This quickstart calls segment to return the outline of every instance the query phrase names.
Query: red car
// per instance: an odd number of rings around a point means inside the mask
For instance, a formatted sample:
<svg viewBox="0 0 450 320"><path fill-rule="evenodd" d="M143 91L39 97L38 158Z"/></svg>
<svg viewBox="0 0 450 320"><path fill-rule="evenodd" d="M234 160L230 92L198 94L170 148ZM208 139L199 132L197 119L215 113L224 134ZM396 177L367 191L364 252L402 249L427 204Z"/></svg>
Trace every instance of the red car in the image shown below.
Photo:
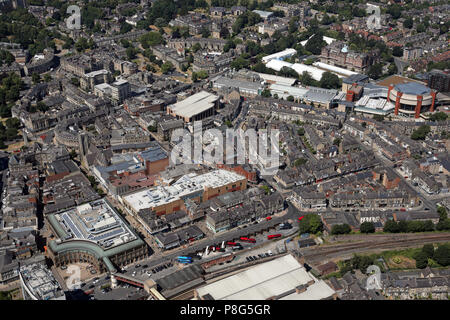
<svg viewBox="0 0 450 320"><path fill-rule="evenodd" d="M269 215L268 217L266 217L267 222L268 221L272 219Z"/></svg>
<svg viewBox="0 0 450 320"><path fill-rule="evenodd" d="M273 235L269 235L267 236L268 240L269 240L281 237L281 234L275 234Z"/></svg>

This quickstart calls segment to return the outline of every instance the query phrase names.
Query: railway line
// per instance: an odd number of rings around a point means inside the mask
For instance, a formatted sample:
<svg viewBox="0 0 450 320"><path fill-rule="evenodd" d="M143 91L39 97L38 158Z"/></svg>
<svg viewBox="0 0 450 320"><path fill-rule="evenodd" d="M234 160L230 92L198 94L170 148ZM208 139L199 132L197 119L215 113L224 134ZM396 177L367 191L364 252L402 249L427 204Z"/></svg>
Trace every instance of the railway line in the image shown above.
<svg viewBox="0 0 450 320"><path fill-rule="evenodd" d="M337 257L352 253L371 251L379 249L400 248L419 246L426 243L445 242L450 241L450 233L439 234L431 234L412 237L406 236L393 237L392 239L380 241L367 241L347 244L343 244L304 249L301 251L307 259L312 262L319 262L319 261Z"/></svg>

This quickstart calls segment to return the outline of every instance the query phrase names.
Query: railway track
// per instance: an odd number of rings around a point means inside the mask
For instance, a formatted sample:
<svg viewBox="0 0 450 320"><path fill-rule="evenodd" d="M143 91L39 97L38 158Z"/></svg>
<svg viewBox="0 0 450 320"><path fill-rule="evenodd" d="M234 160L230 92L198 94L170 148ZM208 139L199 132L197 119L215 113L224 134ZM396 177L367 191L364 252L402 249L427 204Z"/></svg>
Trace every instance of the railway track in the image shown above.
<svg viewBox="0 0 450 320"><path fill-rule="evenodd" d="M344 254L348 251L364 249L368 251L379 248L400 247L407 247L424 244L424 243L450 241L450 233L446 233L444 234L430 235L422 236L418 238L406 237L396 237L390 240L370 242L360 242L348 244L336 245L326 247L312 248L307 250L303 250L304 256L309 259L313 259L322 257L325 258L336 253L340 253Z"/></svg>

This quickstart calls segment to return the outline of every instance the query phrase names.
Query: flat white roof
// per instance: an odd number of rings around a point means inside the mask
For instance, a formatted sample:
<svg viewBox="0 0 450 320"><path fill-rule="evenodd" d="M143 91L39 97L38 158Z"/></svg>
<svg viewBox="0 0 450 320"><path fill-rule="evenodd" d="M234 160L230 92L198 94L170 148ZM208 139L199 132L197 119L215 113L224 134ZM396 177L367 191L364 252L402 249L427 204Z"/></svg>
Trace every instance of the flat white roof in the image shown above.
<svg viewBox="0 0 450 320"><path fill-rule="evenodd" d="M266 81L271 81L281 85L292 86L295 82L297 79L285 77L283 77L275 75L260 73L258 73L259 77Z"/></svg>
<svg viewBox="0 0 450 320"><path fill-rule="evenodd" d="M270 55L266 56L262 58L263 63L266 63L274 59L283 59L283 58L291 56L297 53L298 52L294 49L292 48L288 48L284 50Z"/></svg>
<svg viewBox="0 0 450 320"><path fill-rule="evenodd" d="M260 264L234 275L204 286L198 289L199 296L203 296L209 294L216 300L265 300L271 297L283 295L301 285L306 284L312 280L315 282L305 292L298 294L294 291L283 298L293 300L309 300L326 298L331 296L335 292L326 283L313 277L292 255L287 255L268 262Z"/></svg>
<svg viewBox="0 0 450 320"><path fill-rule="evenodd" d="M292 65L292 69L293 69L300 75L305 71L311 74L312 78L318 81L321 79L322 75L325 71L316 67L307 65L300 63L296 63Z"/></svg>
<svg viewBox="0 0 450 320"><path fill-rule="evenodd" d="M270 85L269 89L280 96L280 94L288 96L291 95L294 97L301 98L308 92L308 89L304 88L289 86L277 84L274 84Z"/></svg>
<svg viewBox="0 0 450 320"><path fill-rule="evenodd" d="M85 76L88 77L94 77L98 75L101 75L108 74L108 71L104 69L100 69L102 70L93 71L89 73L86 73Z"/></svg>
<svg viewBox="0 0 450 320"><path fill-rule="evenodd" d="M355 72L354 72L350 70L334 66L324 63L320 62L316 62L312 64L315 66L321 68L334 73L337 73L338 75L349 76L354 75L359 73Z"/></svg>
<svg viewBox="0 0 450 320"><path fill-rule="evenodd" d="M387 99L374 99L369 96L363 96L362 98L358 100L354 105L359 107L359 106L371 109L376 109L385 111L389 111L395 109L395 105L391 102L387 101Z"/></svg>
<svg viewBox="0 0 450 320"><path fill-rule="evenodd" d="M106 83L101 83L103 84L98 84L93 87L101 91L106 92L110 92L112 88L112 86L110 84Z"/></svg>
<svg viewBox="0 0 450 320"><path fill-rule="evenodd" d="M288 67L290 68L292 67L292 63L289 63L281 60L273 59L274 60L270 60L266 65L266 67L274 70L279 71L284 67Z"/></svg>
<svg viewBox="0 0 450 320"><path fill-rule="evenodd" d="M128 83L128 81L124 79L118 79L112 84L115 85L120 86L120 85Z"/></svg>
<svg viewBox="0 0 450 320"><path fill-rule="evenodd" d="M170 107L173 112L179 116L191 118L193 116L201 113L209 109L214 107L215 102L220 98L215 95L205 91L200 92L195 94L181 101L174 104Z"/></svg>
<svg viewBox="0 0 450 320"><path fill-rule="evenodd" d="M192 195L197 193L201 194L206 187L215 188L245 179L244 177L236 173L224 170L216 170L198 176L196 173L191 173L183 176L173 184L169 186L158 186L143 190L123 197L124 200L137 212L140 210L159 206L176 201L186 196Z"/></svg>

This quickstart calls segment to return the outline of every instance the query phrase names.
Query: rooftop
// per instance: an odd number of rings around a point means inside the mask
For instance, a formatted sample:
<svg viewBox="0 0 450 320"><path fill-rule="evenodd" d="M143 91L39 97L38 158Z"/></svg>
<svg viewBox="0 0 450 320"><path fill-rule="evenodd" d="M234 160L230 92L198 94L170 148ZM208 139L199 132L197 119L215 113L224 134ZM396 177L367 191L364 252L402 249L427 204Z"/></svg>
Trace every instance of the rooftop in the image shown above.
<svg viewBox="0 0 450 320"><path fill-rule="evenodd" d="M327 298L333 295L334 291L324 282L315 278L291 255L286 255L274 260L254 266L246 270L234 275L204 286L196 290L200 297L210 294L214 300L265 300L271 298L283 300L315 300ZM305 291L296 292L296 288L306 288Z"/></svg>
<svg viewBox="0 0 450 320"><path fill-rule="evenodd" d="M65 300L65 296L58 283L49 269L47 269L45 265L37 263L21 266L20 270L21 276L25 285L28 290L26 290L27 293L33 295L32 299L41 300Z"/></svg>
<svg viewBox="0 0 450 320"><path fill-rule="evenodd" d="M406 94L418 95L429 94L431 90L427 87L426 86L419 83L412 82L408 82L408 83L399 84L395 85L395 89Z"/></svg>
<svg viewBox="0 0 450 320"><path fill-rule="evenodd" d="M144 190L125 196L124 195L124 200L130 204L136 211L143 209L156 207L181 199L200 196L205 188L215 188L245 179L244 177L232 172L224 170L216 170L198 176L196 173L190 173L181 177L180 179L170 186L157 186L153 188Z"/></svg>
<svg viewBox="0 0 450 320"><path fill-rule="evenodd" d="M118 215L112 207L108 203L103 200L97 200L92 202L84 204L70 210L61 213L50 215L49 218L50 223L59 230L59 236L64 240L76 239L81 240L87 240L97 244L104 249L117 246L138 239L130 229Z"/></svg>
<svg viewBox="0 0 450 320"><path fill-rule="evenodd" d="M203 112L213 107L215 103L219 98L219 97L210 93L205 91L200 92L195 94L181 101L174 104L170 107L173 112L179 116L189 118L195 115Z"/></svg>

